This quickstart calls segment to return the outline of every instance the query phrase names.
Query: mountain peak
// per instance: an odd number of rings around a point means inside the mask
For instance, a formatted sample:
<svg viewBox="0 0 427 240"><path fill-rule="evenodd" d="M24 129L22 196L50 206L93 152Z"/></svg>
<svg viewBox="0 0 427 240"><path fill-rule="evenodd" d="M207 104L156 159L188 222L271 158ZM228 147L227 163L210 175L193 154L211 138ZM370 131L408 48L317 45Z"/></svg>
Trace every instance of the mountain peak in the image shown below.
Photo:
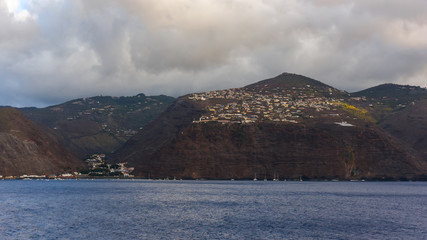
<svg viewBox="0 0 427 240"><path fill-rule="evenodd" d="M319 88L324 89L329 88L334 89L334 88L319 81L311 78L296 74L292 73L287 73L285 72L273 78L263 80L254 84L253 84L246 86L247 88L268 87L273 88L277 87L284 88L301 87L305 87L308 85Z"/></svg>

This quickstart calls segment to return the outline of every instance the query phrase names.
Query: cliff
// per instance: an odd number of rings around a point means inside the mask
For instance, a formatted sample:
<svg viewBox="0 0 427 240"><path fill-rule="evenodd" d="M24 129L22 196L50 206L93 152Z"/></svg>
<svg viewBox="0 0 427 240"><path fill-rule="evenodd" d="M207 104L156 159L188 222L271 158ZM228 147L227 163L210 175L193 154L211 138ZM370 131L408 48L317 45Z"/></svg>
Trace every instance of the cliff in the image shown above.
<svg viewBox="0 0 427 240"><path fill-rule="evenodd" d="M216 123L192 124L169 142L153 153L139 156L142 160L137 167L138 175L156 177L173 177L197 179L203 178L212 179L250 179L254 177L271 179L275 177L290 179L297 179L301 176L308 179L412 179L422 175L422 162L377 128L351 127L345 127L334 124L321 124L314 126L303 126L288 124L265 123L244 125L237 124L225 125Z"/></svg>

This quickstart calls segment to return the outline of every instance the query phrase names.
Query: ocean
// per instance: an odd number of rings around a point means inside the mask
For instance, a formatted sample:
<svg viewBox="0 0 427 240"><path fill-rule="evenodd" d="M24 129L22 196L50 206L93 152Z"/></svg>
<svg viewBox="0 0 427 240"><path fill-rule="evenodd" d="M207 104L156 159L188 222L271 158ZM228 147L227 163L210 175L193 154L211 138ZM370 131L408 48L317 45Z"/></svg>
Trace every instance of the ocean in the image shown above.
<svg viewBox="0 0 427 240"><path fill-rule="evenodd" d="M427 182L354 182L278 181L182 181L116 180L73 180L55 181L37 180L25 181L0 181L0 239L198 239L427 239Z"/></svg>

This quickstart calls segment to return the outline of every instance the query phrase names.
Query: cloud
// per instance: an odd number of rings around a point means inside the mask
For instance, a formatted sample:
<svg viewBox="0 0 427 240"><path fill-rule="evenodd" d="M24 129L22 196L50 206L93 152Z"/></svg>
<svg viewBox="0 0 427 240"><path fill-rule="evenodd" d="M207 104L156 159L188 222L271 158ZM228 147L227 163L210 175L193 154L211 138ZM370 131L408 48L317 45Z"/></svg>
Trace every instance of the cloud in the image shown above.
<svg viewBox="0 0 427 240"><path fill-rule="evenodd" d="M26 106L31 105L44 106L79 97L98 95L132 95L142 92L149 94L165 94L177 96L192 92L243 86L287 71L306 75L345 90L354 91L387 82L426 86L427 69L424 64L427 60L426 48L427 26L427 2L422 0L408 2L383 0L340 1L332 0L311 1L249 0L199 0L146 0L142 1L122 0L27 1L9 0L0 2L0 105Z"/></svg>

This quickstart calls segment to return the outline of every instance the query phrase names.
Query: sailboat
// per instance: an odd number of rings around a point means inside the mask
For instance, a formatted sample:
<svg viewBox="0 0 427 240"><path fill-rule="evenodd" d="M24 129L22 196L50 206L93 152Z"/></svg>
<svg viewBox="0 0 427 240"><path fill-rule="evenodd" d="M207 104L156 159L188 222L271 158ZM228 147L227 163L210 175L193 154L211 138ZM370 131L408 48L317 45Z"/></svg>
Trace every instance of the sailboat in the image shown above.
<svg viewBox="0 0 427 240"><path fill-rule="evenodd" d="M257 181L256 173L255 172L255 176L253 180L253 181Z"/></svg>

